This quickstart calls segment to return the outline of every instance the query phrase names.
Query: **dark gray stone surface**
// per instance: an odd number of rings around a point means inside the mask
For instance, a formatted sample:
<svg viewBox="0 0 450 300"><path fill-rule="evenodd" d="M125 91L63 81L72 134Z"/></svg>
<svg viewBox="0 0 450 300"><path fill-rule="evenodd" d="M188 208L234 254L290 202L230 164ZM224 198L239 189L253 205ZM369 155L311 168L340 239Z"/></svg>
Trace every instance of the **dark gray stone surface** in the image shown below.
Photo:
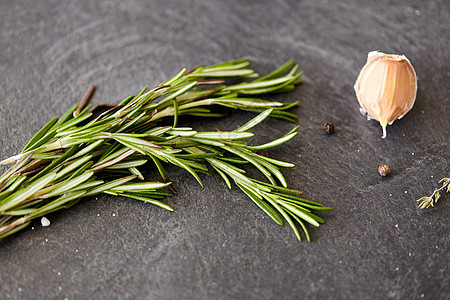
<svg viewBox="0 0 450 300"><path fill-rule="evenodd" d="M49 119L62 113L80 99L90 84L99 86L92 103L114 103L147 85L156 85L183 67L214 63L243 56L248 56L257 72L265 73L291 57L305 70L304 84L293 93L272 97L280 101L300 100L301 105L292 111L299 115L300 133L294 140L271 151L271 156L296 163L296 168L284 170L290 186L303 190L308 198L335 207L334 211L321 214L328 222L318 229L311 229L313 243L298 243L289 227L279 227L237 189L228 190L218 176L204 179L206 187L202 189L184 171L171 170L180 195L166 200L176 209L173 213L133 200L105 196L89 199L68 210L49 215L51 226L42 228L39 222L13 237L0 241L0 294L2 299L408 299L449 299L449 195L443 196L435 209L421 213L416 207L416 199L431 192L441 177L449 176L449 60L448 1L112 1L0 1L0 159L18 153L33 134ZM389 127L387 139L381 140L381 129L376 121L367 122L359 113L353 85L368 51L376 49L406 54L413 64L419 77L419 89L416 104L409 114ZM231 129L251 118L249 113L236 112L230 118L221 120L199 120L194 125L201 129ZM255 131L259 143L292 129L292 124L269 119ZM383 179L376 172L382 162L392 167L392 175ZM322 124L330 121L336 125L336 133L329 137L322 132Z"/></svg>

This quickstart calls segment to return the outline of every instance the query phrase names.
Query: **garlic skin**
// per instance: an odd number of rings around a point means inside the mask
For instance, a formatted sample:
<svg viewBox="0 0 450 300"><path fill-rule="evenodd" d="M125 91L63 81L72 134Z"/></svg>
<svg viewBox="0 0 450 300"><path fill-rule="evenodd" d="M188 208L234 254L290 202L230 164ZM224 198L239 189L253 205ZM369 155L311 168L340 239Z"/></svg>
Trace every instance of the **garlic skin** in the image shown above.
<svg viewBox="0 0 450 300"><path fill-rule="evenodd" d="M386 138L386 126L392 124L395 120L400 119L413 107L416 98L417 88L417 79L415 71L409 60L403 55L387 54L377 51L368 52L367 62L363 67L355 83L354 88L358 101L361 107L367 114L367 118L378 120L383 129L383 134L382 138Z"/></svg>

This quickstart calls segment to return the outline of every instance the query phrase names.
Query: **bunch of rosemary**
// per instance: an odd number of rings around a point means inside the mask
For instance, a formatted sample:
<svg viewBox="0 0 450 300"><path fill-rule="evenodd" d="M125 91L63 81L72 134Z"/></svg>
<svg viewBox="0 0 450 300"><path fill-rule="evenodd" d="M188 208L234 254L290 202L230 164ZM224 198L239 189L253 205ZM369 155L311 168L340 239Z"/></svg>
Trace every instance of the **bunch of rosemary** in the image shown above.
<svg viewBox="0 0 450 300"><path fill-rule="evenodd" d="M243 140L254 135L249 130L269 116L295 121L296 116L285 111L299 102L286 104L259 99L247 95L292 91L300 80L301 73L293 62L289 61L268 75L261 77L248 67L249 63L245 58L205 67L198 67L188 72L184 69L172 78L152 89L145 88L136 96L132 95L103 113L97 114L84 101L74 106L61 117L52 119L30 140L21 153L3 161L0 164L15 164L0 177L0 239L12 234L28 226L31 220L63 208L69 208L83 198L103 193L111 195L129 197L172 210L170 206L160 201L171 194L161 189L172 187L165 169L169 163L184 169L203 185L198 173L218 172L230 189L233 182L238 187L278 224L283 225L283 217L291 226L299 240L301 239L296 223L300 225L310 242L310 237L304 222L317 226L325 220L312 213L312 210L323 211L332 209L314 202L296 197L297 191L287 188L286 180L278 167L291 167L295 165L258 154L259 150L277 146L293 138L296 134L298 125L282 137L262 145L250 146ZM219 117L224 115L211 112L206 106L219 105L230 108L258 112L257 116L244 125L232 131L197 132L191 128L180 126L178 122L180 114L203 117ZM240 164L252 164L268 179L268 183L248 177ZM162 178L162 182L146 181L142 172L145 164L156 167ZM173 126L160 126L159 121L165 117L173 117ZM241 79L239 84L226 84L225 79Z"/></svg>

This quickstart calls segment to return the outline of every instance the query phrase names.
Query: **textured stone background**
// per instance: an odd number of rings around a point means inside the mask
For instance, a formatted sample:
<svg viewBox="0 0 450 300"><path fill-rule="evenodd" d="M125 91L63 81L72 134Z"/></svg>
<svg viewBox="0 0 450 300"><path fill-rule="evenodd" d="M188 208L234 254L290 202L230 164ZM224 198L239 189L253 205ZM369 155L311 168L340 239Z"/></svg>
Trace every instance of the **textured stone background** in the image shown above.
<svg viewBox="0 0 450 300"><path fill-rule="evenodd" d="M321 214L328 221L325 225L311 231L313 243L298 243L289 227L279 227L237 189L228 190L218 176L204 179L206 188L202 189L185 172L170 169L180 195L166 200L176 209L173 213L133 200L103 196L86 200L71 209L50 215L51 226L44 228L37 222L16 236L0 241L0 294L2 299L379 299L449 299L449 194L442 198L436 209L423 212L417 211L415 199L432 192L441 177L449 176L449 30L449 1L184 1L46 1L0 1L0 157L5 158L18 152L34 133L51 117L60 115L81 98L90 84L99 86L92 103L115 103L146 85L156 85L184 67L214 63L243 56L248 56L257 72L265 73L292 57L305 72L304 83L295 92L271 98L282 101L300 100L301 105L292 111L299 115L300 133L294 140L271 151L273 157L294 162L296 167L285 171L289 184L304 191L307 197L333 207L334 211ZM382 140L379 123L367 121L359 114L353 84L368 52L375 49L406 54L413 64L419 77L419 89L416 104L409 114L389 127L387 139ZM201 129L232 129L252 118L250 113L236 112L226 120L198 120L192 124ZM291 129L293 124L269 119L255 130L257 143L266 141ZM388 178L379 178L377 165L387 163L394 170ZM322 132L322 124L329 121L335 123L336 133L329 137Z"/></svg>

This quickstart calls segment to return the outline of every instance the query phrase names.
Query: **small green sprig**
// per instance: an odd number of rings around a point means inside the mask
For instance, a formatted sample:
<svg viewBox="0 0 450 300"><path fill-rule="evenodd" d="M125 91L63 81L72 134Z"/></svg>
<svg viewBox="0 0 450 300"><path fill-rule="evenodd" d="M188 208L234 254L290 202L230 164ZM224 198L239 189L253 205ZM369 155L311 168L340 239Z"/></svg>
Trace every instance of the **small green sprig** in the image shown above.
<svg viewBox="0 0 450 300"><path fill-rule="evenodd" d="M431 206L435 206L433 205L436 204L438 200L441 196L440 192L445 189L446 189L447 192L450 192L450 178L442 178L439 182L439 183L443 182L442 187L439 188L434 190L432 194L429 196L424 196L416 201L420 202L418 207L421 209L428 208Z"/></svg>
<svg viewBox="0 0 450 300"><path fill-rule="evenodd" d="M175 165L186 170L203 186L199 173L211 174L215 170L222 178L230 189L232 181L278 224L283 225L283 218L290 224L299 240L301 239L296 223L300 225L310 242L310 237L305 222L317 227L325 221L311 211L332 210L322 205L296 196L299 192L289 188L279 167L291 167L295 165L258 154L259 150L274 147L290 140L297 134L298 125L284 136L262 145L248 145L245 139L252 137L253 133L249 131L270 115L293 122L297 117L286 110L298 104L269 101L248 96L257 94L292 91L300 81L301 73L293 62L289 61L273 72L262 77L247 67L249 63L245 58L206 67L199 67L189 72L184 69L172 78L152 89L145 88L136 96L132 95L126 98L122 102L99 114L84 101L74 106L60 118L51 119L29 142L19 154L4 160L0 164L15 164L0 177L0 239L10 235L26 227L34 219L63 208L69 208L83 198L103 193L116 196L123 196L153 204L168 210L174 210L160 200L172 194L161 190L173 187L165 168L169 165ZM178 125L180 115L189 115L199 117L223 117L221 113L211 112L208 108L211 104L237 109L259 112L257 116L244 125L232 131L222 131L198 132L191 128ZM248 177L244 169L236 165L251 164L267 178L268 183ZM145 172L150 165L157 169L161 176L162 182L145 180ZM225 84L228 78L254 79L235 84ZM160 119L172 117L172 126L160 126Z"/></svg>

